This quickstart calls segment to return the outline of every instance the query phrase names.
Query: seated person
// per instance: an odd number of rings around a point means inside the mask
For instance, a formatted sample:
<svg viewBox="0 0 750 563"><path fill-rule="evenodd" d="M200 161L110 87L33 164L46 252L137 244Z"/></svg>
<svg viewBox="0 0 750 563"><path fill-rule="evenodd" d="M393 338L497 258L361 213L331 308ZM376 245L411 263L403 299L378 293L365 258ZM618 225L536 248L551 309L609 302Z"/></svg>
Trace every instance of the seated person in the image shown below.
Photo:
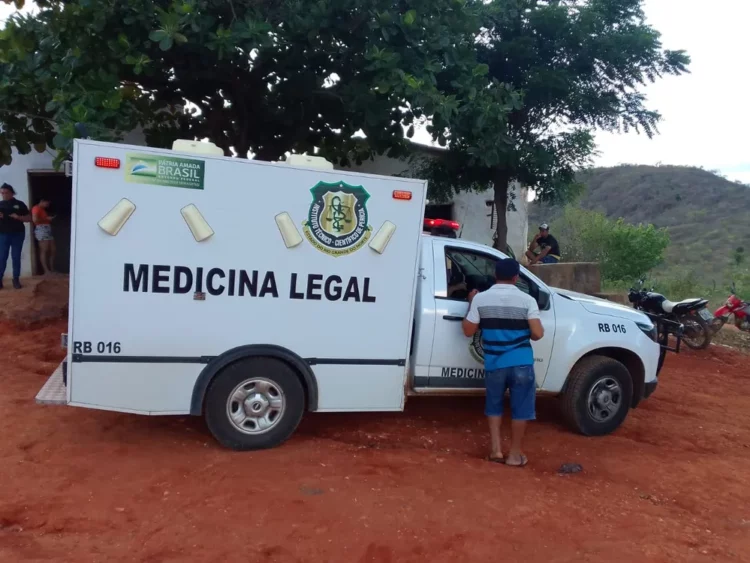
<svg viewBox="0 0 750 563"><path fill-rule="evenodd" d="M530 266L538 263L547 264L552 264L560 262L560 253L559 244L555 237L549 233L549 225L545 223L539 226L539 232L532 241L526 253Z"/></svg>

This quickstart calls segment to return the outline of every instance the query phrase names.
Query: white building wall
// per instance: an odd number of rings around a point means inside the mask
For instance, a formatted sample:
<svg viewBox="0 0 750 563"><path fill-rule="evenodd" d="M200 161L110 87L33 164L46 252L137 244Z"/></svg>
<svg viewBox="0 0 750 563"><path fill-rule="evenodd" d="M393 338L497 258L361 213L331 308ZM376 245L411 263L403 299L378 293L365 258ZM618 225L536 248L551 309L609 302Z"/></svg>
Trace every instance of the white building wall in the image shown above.
<svg viewBox="0 0 750 563"><path fill-rule="evenodd" d="M28 154L22 156L13 148L12 163L8 166L0 166L0 184L7 183L13 186L17 193L16 198L26 204L30 210L34 203L29 200L28 171L47 171L54 170L53 163L55 152L51 148L41 154L33 150ZM27 223L27 231L21 258L22 263L21 274L23 278L32 275L31 250L31 227ZM123 143L140 146L145 145L145 136L140 128L126 135ZM6 272L6 279L12 275L12 265L9 257Z"/></svg>
<svg viewBox="0 0 750 563"><path fill-rule="evenodd" d="M483 244L492 245L496 225L491 216L492 207L486 204L494 198L491 191L481 193L471 192L461 192L455 195L452 201L454 208L454 219L461 224L460 238ZM519 260L527 248L528 226L528 204L527 200L528 190L515 183L511 188L515 196L514 201L515 211L507 211L506 216L508 227L508 242ZM357 165L349 167L353 171L383 175L393 175L402 174L410 169L408 161L396 159L381 155Z"/></svg>

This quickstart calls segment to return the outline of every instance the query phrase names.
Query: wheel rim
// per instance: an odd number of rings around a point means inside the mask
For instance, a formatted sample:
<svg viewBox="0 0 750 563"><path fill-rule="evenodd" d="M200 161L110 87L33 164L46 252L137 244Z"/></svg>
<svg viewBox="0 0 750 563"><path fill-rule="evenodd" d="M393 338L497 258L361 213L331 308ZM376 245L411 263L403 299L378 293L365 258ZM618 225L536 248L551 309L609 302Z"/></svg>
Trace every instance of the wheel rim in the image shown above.
<svg viewBox="0 0 750 563"><path fill-rule="evenodd" d="M604 376L596 381L589 392L587 404L590 416L597 422L605 422L612 419L622 406L623 395L621 385L615 378L608 376Z"/></svg>
<svg viewBox="0 0 750 563"><path fill-rule="evenodd" d="M246 434L261 434L269 431L276 426L282 418L286 403L284 393L276 383L264 378L252 378L246 380L235 387L228 397L226 406L227 416L233 426L239 431Z"/></svg>
<svg viewBox="0 0 750 563"><path fill-rule="evenodd" d="M688 345L701 346L705 340L705 336L702 324L701 323L691 318L683 318L681 321L684 327L683 341L684 339Z"/></svg>

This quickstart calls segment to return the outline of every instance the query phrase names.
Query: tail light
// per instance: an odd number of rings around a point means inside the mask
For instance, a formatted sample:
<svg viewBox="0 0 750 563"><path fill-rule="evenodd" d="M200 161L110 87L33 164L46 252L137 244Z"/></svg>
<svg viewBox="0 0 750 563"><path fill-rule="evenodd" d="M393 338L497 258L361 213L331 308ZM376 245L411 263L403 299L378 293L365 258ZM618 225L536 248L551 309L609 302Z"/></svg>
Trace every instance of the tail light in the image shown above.
<svg viewBox="0 0 750 563"><path fill-rule="evenodd" d="M103 168L116 169L120 169L120 159L115 158L103 157L95 157L95 166Z"/></svg>

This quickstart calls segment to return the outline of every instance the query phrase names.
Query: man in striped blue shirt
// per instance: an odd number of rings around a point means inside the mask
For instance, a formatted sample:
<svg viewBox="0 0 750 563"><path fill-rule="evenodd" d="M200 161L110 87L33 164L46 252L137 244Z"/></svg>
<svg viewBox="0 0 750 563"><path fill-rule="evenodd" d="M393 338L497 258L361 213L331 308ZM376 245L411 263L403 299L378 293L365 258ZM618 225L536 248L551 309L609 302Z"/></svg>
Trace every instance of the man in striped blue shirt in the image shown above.
<svg viewBox="0 0 750 563"><path fill-rule="evenodd" d="M488 418L491 438L491 452L488 458L491 461L519 467L525 466L528 460L521 450L522 441L528 420L535 420L535 389L534 358L530 340L540 340L544 332L537 303L534 299L516 287L520 269L519 263L511 259L502 259L496 263L496 284L482 294L474 291L469 295L470 307L463 324L463 333L470 338L481 328L485 363L486 404L485 413ZM507 459L503 457L501 446L501 427L505 390L510 392L512 427L511 447Z"/></svg>

